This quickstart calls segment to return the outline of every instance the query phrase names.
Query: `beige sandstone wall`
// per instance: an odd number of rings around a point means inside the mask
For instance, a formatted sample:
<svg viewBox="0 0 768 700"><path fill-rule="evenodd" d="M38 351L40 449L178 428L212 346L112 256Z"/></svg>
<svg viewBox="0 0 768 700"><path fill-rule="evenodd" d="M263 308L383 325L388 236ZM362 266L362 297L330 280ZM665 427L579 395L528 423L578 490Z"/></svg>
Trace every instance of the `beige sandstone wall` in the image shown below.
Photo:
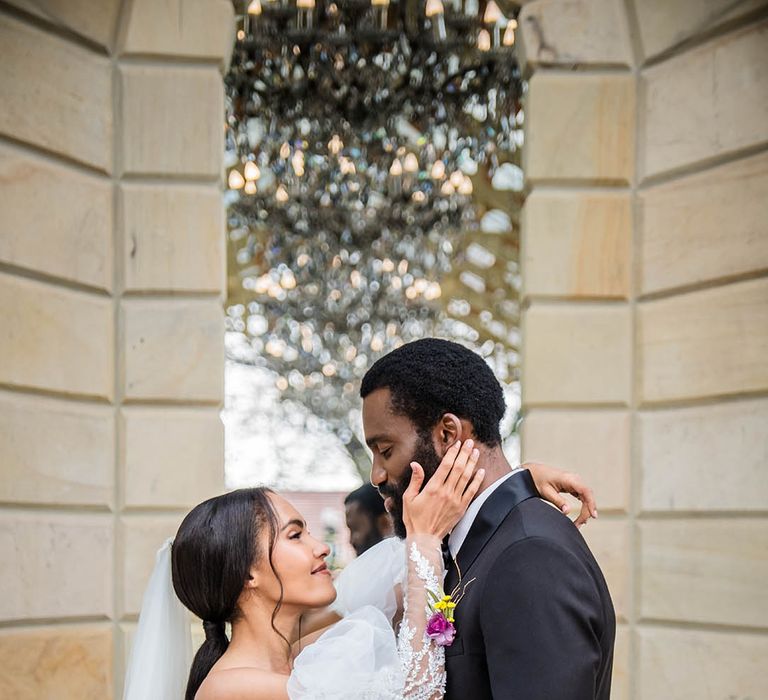
<svg viewBox="0 0 768 700"><path fill-rule="evenodd" d="M531 81L527 99L525 164L530 192L523 214L524 336L523 383L523 456L568 466L587 476L598 492L602 516L584 532L609 578L619 621L614 698L652 700L663 698L765 698L765 661L768 653L768 205L768 3L715 0L535 0L524 5L519 31Z"/></svg>
<svg viewBox="0 0 768 700"><path fill-rule="evenodd" d="M120 698L125 654L157 543L172 532L187 507L223 487L223 432L218 413L223 391L224 218L221 200L223 91L221 74L232 46L233 20L230 0L13 0L0 10L0 421L0 697L22 700Z"/></svg>

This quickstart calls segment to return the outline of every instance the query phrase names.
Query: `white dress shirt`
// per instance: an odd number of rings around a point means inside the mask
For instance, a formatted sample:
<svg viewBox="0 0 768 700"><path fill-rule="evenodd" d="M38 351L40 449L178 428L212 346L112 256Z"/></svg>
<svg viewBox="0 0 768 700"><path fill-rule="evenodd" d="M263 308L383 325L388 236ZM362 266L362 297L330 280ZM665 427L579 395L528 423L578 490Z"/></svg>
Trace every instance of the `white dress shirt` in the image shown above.
<svg viewBox="0 0 768 700"><path fill-rule="evenodd" d="M449 535L448 542L451 556L455 559L469 532L473 524L476 517L483 505L496 489L514 474L522 470L524 467L516 467L509 472L498 479L489 486L473 500L462 517Z"/></svg>

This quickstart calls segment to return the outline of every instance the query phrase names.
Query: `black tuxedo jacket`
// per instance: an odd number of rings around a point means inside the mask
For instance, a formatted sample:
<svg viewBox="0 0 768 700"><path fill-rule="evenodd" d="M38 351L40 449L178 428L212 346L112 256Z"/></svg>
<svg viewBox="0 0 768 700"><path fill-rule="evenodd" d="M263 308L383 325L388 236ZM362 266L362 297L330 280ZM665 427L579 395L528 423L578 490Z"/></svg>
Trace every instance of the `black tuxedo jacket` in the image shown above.
<svg viewBox="0 0 768 700"><path fill-rule="evenodd" d="M447 690L445 700L609 700L615 631L615 617L610 595L601 571L584 540L569 519L539 499L529 471L514 473L485 502L456 558L464 585L473 578L455 611L456 639L446 650ZM457 566L450 567L446 576L445 589L450 592L457 584Z"/></svg>

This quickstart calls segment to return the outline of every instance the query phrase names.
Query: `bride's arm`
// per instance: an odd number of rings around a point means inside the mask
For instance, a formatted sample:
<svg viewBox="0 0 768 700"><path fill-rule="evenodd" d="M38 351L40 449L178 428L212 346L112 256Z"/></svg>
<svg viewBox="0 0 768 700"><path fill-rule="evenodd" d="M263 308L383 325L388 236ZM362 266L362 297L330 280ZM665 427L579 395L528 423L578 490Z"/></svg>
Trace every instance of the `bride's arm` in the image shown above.
<svg viewBox="0 0 768 700"><path fill-rule="evenodd" d="M436 472L421 492L419 491L424 481L424 472L420 465L412 463L413 472L410 485L403 497L403 515L407 533L406 545L407 575L404 596L403 620L398 637L398 648L405 678L403 697L407 700L438 700L443 697L445 686L444 651L445 638L437 639L427 635L427 628L434 611L430 603L439 601L443 596L442 586L443 570L441 540L454 526L478 491L484 475L484 469L472 476L478 457L478 451L473 449L473 441L468 441L460 448L458 442L448 450Z"/></svg>

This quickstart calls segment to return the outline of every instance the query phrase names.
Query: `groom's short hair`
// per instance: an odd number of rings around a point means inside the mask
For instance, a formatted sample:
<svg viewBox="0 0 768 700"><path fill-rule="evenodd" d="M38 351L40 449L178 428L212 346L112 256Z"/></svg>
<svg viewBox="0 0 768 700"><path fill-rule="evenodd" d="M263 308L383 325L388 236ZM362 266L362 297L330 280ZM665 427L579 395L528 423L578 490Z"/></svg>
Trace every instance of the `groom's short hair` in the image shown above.
<svg viewBox="0 0 768 700"><path fill-rule="evenodd" d="M388 388L391 394L392 411L409 418L422 434L430 431L445 413L452 413L471 422L476 440L491 447L501 444L499 425L505 413L505 403L501 385L484 359L471 350L455 342L434 338L427 338L408 343L382 357L374 363L363 378L360 393L363 399L378 388Z"/></svg>

